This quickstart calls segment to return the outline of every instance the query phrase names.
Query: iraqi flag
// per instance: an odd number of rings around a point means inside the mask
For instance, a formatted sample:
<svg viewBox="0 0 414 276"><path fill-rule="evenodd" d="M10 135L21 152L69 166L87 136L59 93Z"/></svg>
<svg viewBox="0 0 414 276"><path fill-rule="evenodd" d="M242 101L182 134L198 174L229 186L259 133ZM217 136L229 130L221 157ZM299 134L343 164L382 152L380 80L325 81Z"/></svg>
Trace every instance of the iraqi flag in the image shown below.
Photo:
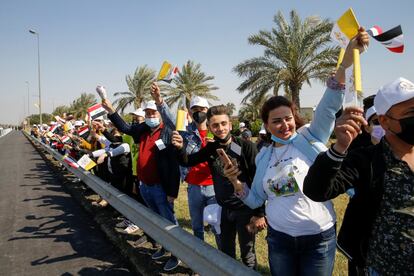
<svg viewBox="0 0 414 276"><path fill-rule="evenodd" d="M53 133L55 132L60 125L59 124L55 124L55 125L50 126L49 131Z"/></svg>
<svg viewBox="0 0 414 276"><path fill-rule="evenodd" d="M85 139L89 136L90 133L89 128L88 126L84 126L86 127L79 128L78 133L79 136Z"/></svg>
<svg viewBox="0 0 414 276"><path fill-rule="evenodd" d="M403 35L402 30L400 25L398 26L393 28L385 32L383 32L381 28L379 26L375 26L368 30L367 32L376 40L382 44L389 50L396 53L403 53L404 49L403 39Z"/></svg>
<svg viewBox="0 0 414 276"><path fill-rule="evenodd" d="M62 143L66 144L67 143L71 140L70 139L68 136L62 136L61 139Z"/></svg>
<svg viewBox="0 0 414 276"><path fill-rule="evenodd" d="M79 168L79 164L76 164L78 163L67 155L66 155L64 156L63 157L63 161L73 168Z"/></svg>
<svg viewBox="0 0 414 276"><path fill-rule="evenodd" d="M88 108L88 112L89 116L92 121L99 117L104 115L107 114L106 110L104 109L100 103L98 103Z"/></svg>

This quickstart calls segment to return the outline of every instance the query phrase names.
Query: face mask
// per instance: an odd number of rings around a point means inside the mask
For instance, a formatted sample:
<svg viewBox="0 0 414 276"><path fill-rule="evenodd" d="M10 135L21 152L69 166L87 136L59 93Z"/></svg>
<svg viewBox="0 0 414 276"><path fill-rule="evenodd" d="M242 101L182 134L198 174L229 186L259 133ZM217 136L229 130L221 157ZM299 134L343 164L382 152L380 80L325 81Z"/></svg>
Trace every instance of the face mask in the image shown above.
<svg viewBox="0 0 414 276"><path fill-rule="evenodd" d="M207 117L206 113L201 111L196 111L198 112L194 112L192 116L195 122L199 124L200 124L206 120L207 118Z"/></svg>
<svg viewBox="0 0 414 276"><path fill-rule="evenodd" d="M395 133L397 137L398 137L402 140L408 144L413 145L414 145L414 116L412 117L405 118L401 119L398 119L399 122L401 127L401 132L397 133Z"/></svg>
<svg viewBox="0 0 414 276"><path fill-rule="evenodd" d="M272 141L273 141L280 144L286 145L292 143L295 138L297 137L297 133L294 133L294 134L290 136L287 140L281 139L273 135L271 137Z"/></svg>
<svg viewBox="0 0 414 276"><path fill-rule="evenodd" d="M158 118L145 118L145 122L150 128L154 128L158 126L160 123L160 119Z"/></svg>
<svg viewBox="0 0 414 276"><path fill-rule="evenodd" d="M378 142L382 139L381 138L385 135L385 130L379 125L375 125L372 127L371 136L372 138Z"/></svg>
<svg viewBox="0 0 414 276"><path fill-rule="evenodd" d="M231 135L229 132L225 138L219 138L215 136L214 135L214 140L217 141L222 144L227 143L231 137Z"/></svg>

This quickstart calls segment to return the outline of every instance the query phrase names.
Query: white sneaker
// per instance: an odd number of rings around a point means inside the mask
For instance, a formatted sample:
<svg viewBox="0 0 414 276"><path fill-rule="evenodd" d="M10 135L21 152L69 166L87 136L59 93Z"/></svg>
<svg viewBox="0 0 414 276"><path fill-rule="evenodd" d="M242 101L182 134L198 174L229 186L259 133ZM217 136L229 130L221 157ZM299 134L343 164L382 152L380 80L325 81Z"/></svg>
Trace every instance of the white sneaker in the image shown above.
<svg viewBox="0 0 414 276"><path fill-rule="evenodd" d="M122 232L127 234L131 234L141 229L136 225L131 223L128 227L123 230L122 231Z"/></svg>

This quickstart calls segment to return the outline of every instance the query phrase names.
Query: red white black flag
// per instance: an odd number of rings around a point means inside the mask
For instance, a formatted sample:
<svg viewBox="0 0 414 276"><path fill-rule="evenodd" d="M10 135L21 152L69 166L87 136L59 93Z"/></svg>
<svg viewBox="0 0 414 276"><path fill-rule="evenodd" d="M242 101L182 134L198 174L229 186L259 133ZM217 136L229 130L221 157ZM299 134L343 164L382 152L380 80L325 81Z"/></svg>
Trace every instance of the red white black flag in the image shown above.
<svg viewBox="0 0 414 276"><path fill-rule="evenodd" d="M89 136L90 133L89 128L88 126L84 126L86 127L79 128L78 132L79 136L85 139Z"/></svg>
<svg viewBox="0 0 414 276"><path fill-rule="evenodd" d="M393 28L385 32L382 32L382 30L379 26L375 26L370 29L367 31L374 39L378 41L391 51L397 53L401 53L404 51L403 36L402 30L400 25L398 26Z"/></svg>
<svg viewBox="0 0 414 276"><path fill-rule="evenodd" d="M106 114L107 114L106 110L104 109L100 103L98 103L88 108L88 113L90 117L91 120L95 120L97 118Z"/></svg>

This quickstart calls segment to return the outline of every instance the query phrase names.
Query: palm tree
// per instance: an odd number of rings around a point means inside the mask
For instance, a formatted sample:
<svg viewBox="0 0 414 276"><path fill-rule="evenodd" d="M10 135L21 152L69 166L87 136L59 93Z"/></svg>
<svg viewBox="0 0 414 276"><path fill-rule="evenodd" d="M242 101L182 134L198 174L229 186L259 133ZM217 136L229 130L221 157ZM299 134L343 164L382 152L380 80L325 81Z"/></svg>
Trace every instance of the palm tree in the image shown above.
<svg viewBox="0 0 414 276"><path fill-rule="evenodd" d="M53 110L52 114L55 115L61 116L65 113L69 113L70 111L70 107L69 107L65 105L60 105L62 106L58 106Z"/></svg>
<svg viewBox="0 0 414 276"><path fill-rule="evenodd" d="M260 115L261 109L266 100L270 98L270 94L258 94L251 98L250 102L244 102L242 106L239 111L239 120L242 121L249 121L253 122L260 118Z"/></svg>
<svg viewBox="0 0 414 276"><path fill-rule="evenodd" d="M85 118L85 116L87 113L87 109L98 102L97 101L95 95L95 94L82 93L81 96L73 101L69 109L73 114L75 118L81 119Z"/></svg>
<svg viewBox="0 0 414 276"><path fill-rule="evenodd" d="M331 47L327 46L330 40L330 33L333 25L328 19L322 20L317 16L311 16L302 21L297 12L293 9L290 13L290 21L288 24L280 10L275 16L273 21L277 26L270 31L262 30L257 34L251 35L248 39L250 44L264 46L264 52L263 56L251 58L237 65L233 70L241 77L245 78L238 88L240 93L248 92L242 102L245 102L256 95L261 94L266 94L271 90L273 95L277 95L280 88L283 88L286 95L290 96L292 100L299 108L300 104L299 94L304 83L311 85L310 81L313 80L324 82L330 75L335 66L339 51L339 47Z"/></svg>
<svg viewBox="0 0 414 276"><path fill-rule="evenodd" d="M114 102L117 111L124 112L125 108L132 104L135 110L140 107L142 102L148 101L151 97L150 92L150 88L152 83L155 79L155 71L147 67L147 65L145 65L137 68L133 76L129 75L126 76L126 82L128 86L129 91L123 92L117 92L113 95L118 98Z"/></svg>
<svg viewBox="0 0 414 276"><path fill-rule="evenodd" d="M236 107L234 103L228 102L230 103L228 103L225 105L230 115L231 117L236 109Z"/></svg>
<svg viewBox="0 0 414 276"><path fill-rule="evenodd" d="M219 89L218 88L207 82L212 80L215 78L212 76L208 76L203 72L201 70L201 64L196 64L192 61L188 60L186 64L182 66L182 68L172 82L175 84L175 87L171 86L166 86L165 89L167 91L162 94L168 104L171 105L180 101L184 94L186 101L186 107L189 108L190 101L193 96L198 96L213 100L218 100L218 97L211 94L211 91Z"/></svg>

